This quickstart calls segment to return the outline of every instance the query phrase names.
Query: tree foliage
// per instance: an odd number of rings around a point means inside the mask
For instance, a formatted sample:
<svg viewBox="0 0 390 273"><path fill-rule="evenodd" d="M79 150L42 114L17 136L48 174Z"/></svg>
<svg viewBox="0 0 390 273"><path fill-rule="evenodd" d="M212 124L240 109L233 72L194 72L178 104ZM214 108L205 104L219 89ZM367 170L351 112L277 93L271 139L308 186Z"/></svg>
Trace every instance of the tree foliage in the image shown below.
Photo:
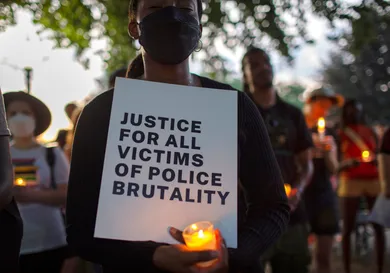
<svg viewBox="0 0 390 273"><path fill-rule="evenodd" d="M304 105L303 96L303 94L306 89L306 88L298 83L293 83L295 84L291 84L285 85L287 84L281 84L278 88L279 92L278 93L281 98L287 102L297 107L297 108L302 109Z"/></svg>
<svg viewBox="0 0 390 273"><path fill-rule="evenodd" d="M352 42L338 52L333 53L329 62L323 72L325 82L333 86L334 89L348 98L356 98L363 102L368 115L372 121L390 122L390 28L390 24L382 23L376 26L378 35L369 44L365 45L358 55L353 55L355 49Z"/></svg>
<svg viewBox="0 0 390 273"><path fill-rule="evenodd" d="M313 42L306 32L307 16L312 13L328 19L332 27L338 19L349 20L353 28L352 32L355 39L355 48L360 48L376 37L376 29L372 19L380 20L383 14L390 11L389 0L366 0L359 4L353 4L348 0L294 0L242 0L238 1L214 0L204 0L205 14L203 18L204 27L203 46L202 50L207 72L224 71L225 62L217 53L214 41L218 38L224 45L233 50L240 45L246 46L254 44L276 49L285 56L290 57L290 49L298 47L304 43ZM108 73L124 65L137 53L132 40L128 37L127 30L128 15L127 11L128 1L90 0L1 0L0 5L0 31L5 30L8 26L16 23L15 12L20 8L31 11L34 17L34 23L42 26L42 30L52 30L48 38L56 41L56 46L63 48L72 47L76 48L76 56L84 65L88 67L88 60L83 53L91 46L91 42L97 39L106 38L108 42L108 49L98 52L106 62ZM337 39L341 33L335 32L330 38Z"/></svg>

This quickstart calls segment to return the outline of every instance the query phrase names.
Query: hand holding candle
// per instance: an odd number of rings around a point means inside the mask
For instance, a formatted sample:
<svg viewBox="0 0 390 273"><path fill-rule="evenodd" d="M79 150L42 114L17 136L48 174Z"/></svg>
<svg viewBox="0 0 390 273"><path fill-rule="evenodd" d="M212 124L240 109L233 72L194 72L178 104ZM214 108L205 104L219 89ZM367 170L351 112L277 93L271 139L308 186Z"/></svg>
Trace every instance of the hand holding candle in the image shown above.
<svg viewBox="0 0 390 273"><path fill-rule="evenodd" d="M371 162L372 160L372 158L369 151L363 151L362 154L362 161L368 163L366 162Z"/></svg>
<svg viewBox="0 0 390 273"><path fill-rule="evenodd" d="M297 193L297 189L292 188L289 184L284 184L284 188L287 196L288 198L295 195Z"/></svg>
<svg viewBox="0 0 390 273"><path fill-rule="evenodd" d="M183 230L183 238L187 246L191 250L199 251L202 250L217 250L217 246L215 233L213 225L209 222L203 221L205 222L199 222L191 225L187 227ZM198 266L203 267L207 267L213 264L216 261L214 260L206 262L200 263L199 262Z"/></svg>
<svg viewBox="0 0 390 273"><path fill-rule="evenodd" d="M195 250L187 245L185 245L184 232L181 231L173 227L169 227L169 232L172 237L181 244L164 246L157 248L153 257L153 263L159 268L171 272L191 272L196 268L202 272L219 273L223 273L228 272L228 252L224 241L218 229L213 229L215 245L213 244L215 250L203 250L204 248L200 247L202 250ZM206 227L203 231L203 235L199 236L205 238L205 232L210 230L211 223L207 222L202 222L193 224L186 228L199 233L200 228L201 226ZM198 235L193 237L198 238ZM207 223L205 225L200 223Z"/></svg>
<svg viewBox="0 0 390 273"><path fill-rule="evenodd" d="M37 186L38 184L37 170L38 168L34 166L19 166L14 168L15 179L14 182L14 186L21 187L28 187Z"/></svg>
<svg viewBox="0 0 390 273"><path fill-rule="evenodd" d="M21 178L16 178L14 182L14 186L24 187L28 185L27 184L25 180Z"/></svg>
<svg viewBox="0 0 390 273"><path fill-rule="evenodd" d="M322 117L318 119L317 125L317 129L319 136L320 141L322 141L323 140L325 136L325 132L326 124L325 119Z"/></svg>

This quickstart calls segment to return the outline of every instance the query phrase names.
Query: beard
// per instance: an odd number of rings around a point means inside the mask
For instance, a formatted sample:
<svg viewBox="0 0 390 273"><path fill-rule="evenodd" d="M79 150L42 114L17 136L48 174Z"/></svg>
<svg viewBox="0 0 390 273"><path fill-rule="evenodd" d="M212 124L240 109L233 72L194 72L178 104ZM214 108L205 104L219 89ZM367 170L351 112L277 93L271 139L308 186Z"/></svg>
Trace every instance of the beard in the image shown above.
<svg viewBox="0 0 390 273"><path fill-rule="evenodd" d="M272 71L266 70L267 71L262 71L262 72L257 74L256 78L254 78L254 82L253 82L256 89L263 90L267 90L273 87L273 73Z"/></svg>
<svg viewBox="0 0 390 273"><path fill-rule="evenodd" d="M273 81L271 80L261 79L263 80L259 80L254 82L254 87L255 85L256 90L263 91L263 90L266 91L273 87Z"/></svg>

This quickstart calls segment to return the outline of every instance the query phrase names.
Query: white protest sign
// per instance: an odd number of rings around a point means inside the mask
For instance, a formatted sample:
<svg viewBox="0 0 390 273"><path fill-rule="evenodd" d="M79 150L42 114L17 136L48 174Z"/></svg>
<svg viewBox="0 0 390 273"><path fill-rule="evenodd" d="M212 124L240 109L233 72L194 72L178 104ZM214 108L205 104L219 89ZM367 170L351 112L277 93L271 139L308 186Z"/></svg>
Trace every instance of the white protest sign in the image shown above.
<svg viewBox="0 0 390 273"><path fill-rule="evenodd" d="M209 221L219 228L229 247L237 247L237 134L237 91L231 91L190 87L118 78L116 82L112 107L95 228L95 237L131 241L153 241L169 243L175 243L166 230L170 226L182 229L191 224L201 221Z"/></svg>

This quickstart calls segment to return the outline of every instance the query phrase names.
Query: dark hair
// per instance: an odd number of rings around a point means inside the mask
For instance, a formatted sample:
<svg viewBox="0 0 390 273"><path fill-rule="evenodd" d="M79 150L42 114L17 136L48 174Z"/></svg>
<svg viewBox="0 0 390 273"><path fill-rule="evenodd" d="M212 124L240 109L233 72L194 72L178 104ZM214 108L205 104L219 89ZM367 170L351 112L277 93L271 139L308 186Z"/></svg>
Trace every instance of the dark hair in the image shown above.
<svg viewBox="0 0 390 273"><path fill-rule="evenodd" d="M64 108L64 110L68 109L70 107L77 108L78 106L79 105L75 102L70 102L66 104Z"/></svg>
<svg viewBox="0 0 390 273"><path fill-rule="evenodd" d="M361 102L356 99L348 99L345 103L342 108L341 115L341 125L343 128L349 125L350 122L347 113L348 109L352 107L356 107L357 105L362 104ZM360 124L366 124L365 115L364 117L364 112L363 110L361 111L360 120L358 120L359 125Z"/></svg>
<svg viewBox="0 0 390 273"><path fill-rule="evenodd" d="M109 78L109 88L110 88L114 87L116 78L119 77L124 77L124 79L127 75L127 68L125 67L122 68L117 70L112 73Z"/></svg>
<svg viewBox="0 0 390 273"><path fill-rule="evenodd" d="M269 57L265 50L252 46L248 48L242 59L241 65L242 65L243 84L243 91L247 93L248 94L250 93L249 86L247 82L245 71L245 61L248 56L254 53L260 53L264 55L269 59Z"/></svg>
<svg viewBox="0 0 390 273"><path fill-rule="evenodd" d="M127 71L127 78L131 78L135 79L141 77L144 73L144 65L143 61L142 54L140 54L136 56L136 57L130 64ZM133 21L136 17L137 10L138 6L140 0L130 0L129 5L129 19ZM203 14L203 11L202 0L197 0L198 8L198 13L199 21L201 21L201 18Z"/></svg>

